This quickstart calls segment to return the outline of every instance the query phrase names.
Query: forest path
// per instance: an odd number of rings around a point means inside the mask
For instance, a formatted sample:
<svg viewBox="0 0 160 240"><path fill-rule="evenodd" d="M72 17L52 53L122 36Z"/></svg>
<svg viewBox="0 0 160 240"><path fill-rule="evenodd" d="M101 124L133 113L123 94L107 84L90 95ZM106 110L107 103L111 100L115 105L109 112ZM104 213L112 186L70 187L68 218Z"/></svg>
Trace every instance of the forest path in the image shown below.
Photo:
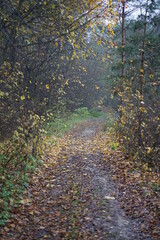
<svg viewBox="0 0 160 240"><path fill-rule="evenodd" d="M100 150L99 146L106 143L102 140L107 139L107 135L102 132L103 120L87 120L86 122L79 124L66 134L51 150L47 155L45 163L34 176L32 182L24 195L27 197L23 201L21 206L15 209L15 214L13 211L13 217L3 231L1 238L3 240L31 240L49 239L51 240L70 239L81 240L79 239L94 240L113 240L152 239L146 237L135 231L136 223L128 217L122 209L119 201L117 197L117 186L111 179L108 172L107 166L103 164L104 157ZM106 146L106 150L110 151L109 146Z"/></svg>

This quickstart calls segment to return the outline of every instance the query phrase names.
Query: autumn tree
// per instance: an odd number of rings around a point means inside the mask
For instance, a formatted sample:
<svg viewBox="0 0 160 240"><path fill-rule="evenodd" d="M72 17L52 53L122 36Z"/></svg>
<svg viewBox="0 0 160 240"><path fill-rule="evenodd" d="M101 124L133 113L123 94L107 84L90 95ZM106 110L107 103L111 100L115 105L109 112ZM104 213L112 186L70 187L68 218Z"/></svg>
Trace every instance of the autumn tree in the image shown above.
<svg viewBox="0 0 160 240"><path fill-rule="evenodd" d="M2 115L1 130L7 129L10 130L18 124L17 120L22 118L22 114L28 116L28 110L40 115L50 108L60 102L61 95L64 95L63 91L65 83L65 76L68 67L73 58L75 57L80 45L85 57L85 44L83 40L89 25L98 19L103 16L111 18L112 5L110 1L106 3L102 1L73 1L50 1L40 1L34 0L30 1L18 0L8 1L1 1L1 15L0 19L2 28L1 29L0 47L2 54L0 59L1 75L1 91L2 106L1 111ZM6 78L4 72L7 74Z"/></svg>
<svg viewBox="0 0 160 240"><path fill-rule="evenodd" d="M120 58L122 54L120 46L121 42L121 36L115 36L115 40L119 47L117 53L117 59L115 59L113 68L114 72L112 74L114 77L114 94L123 99L123 104L120 104L120 109L122 113L121 123L119 126L121 134L121 138L126 147L127 154L134 154L136 148L136 153L141 159L146 161L153 166L159 167L159 158L158 147L159 141L157 137L159 126L157 121L158 117L159 99L158 95L159 91L158 75L159 73L157 66L159 59L157 54L159 50L159 45L157 41L159 41L159 32L157 31L159 24L158 15L159 1L142 1L133 3L128 2L128 12L126 8L125 26L126 32L125 57L125 77L123 83L123 91L121 91L122 84L120 80L118 80L118 75L120 78ZM120 33L120 26L117 26L116 33ZM155 41L158 44L155 46ZM154 57L154 64L152 61Z"/></svg>

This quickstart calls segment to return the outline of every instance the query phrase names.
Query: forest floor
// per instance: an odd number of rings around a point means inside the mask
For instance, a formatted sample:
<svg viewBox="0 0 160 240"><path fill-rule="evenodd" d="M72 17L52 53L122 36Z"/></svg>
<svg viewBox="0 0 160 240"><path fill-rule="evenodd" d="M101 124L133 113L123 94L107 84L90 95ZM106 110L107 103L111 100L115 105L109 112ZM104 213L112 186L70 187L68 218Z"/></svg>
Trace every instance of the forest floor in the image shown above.
<svg viewBox="0 0 160 240"><path fill-rule="evenodd" d="M158 195L150 190L144 184L142 188L140 179L144 176L137 170L136 172L129 160L124 159L123 153L112 146L110 138L102 129L104 122L100 120L88 120L77 125L60 139L55 143L53 140L53 146L46 154L43 165L37 169L29 186L25 192L20 206L12 210L12 218L8 222L5 227L1 228L0 240L37 240L44 239L57 240L62 239L89 240L124 240L141 239L146 240L159 239L158 218L157 208L158 204ZM157 178L147 174L149 182L151 177L153 181L157 182Z"/></svg>

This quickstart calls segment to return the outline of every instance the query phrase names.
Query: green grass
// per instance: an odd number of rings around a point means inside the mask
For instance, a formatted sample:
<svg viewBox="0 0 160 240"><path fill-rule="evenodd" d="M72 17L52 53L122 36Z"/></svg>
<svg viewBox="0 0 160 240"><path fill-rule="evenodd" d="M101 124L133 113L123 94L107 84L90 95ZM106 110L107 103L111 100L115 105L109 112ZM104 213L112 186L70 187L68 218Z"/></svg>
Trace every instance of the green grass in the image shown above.
<svg viewBox="0 0 160 240"><path fill-rule="evenodd" d="M64 136L63 135L63 134L70 130L75 124L82 122L85 120L89 119L98 118L102 118L104 117L104 113L103 112L99 112L94 110L89 110L85 107L75 110L69 117L59 117L55 118L54 122L52 122L48 123L46 130L47 130L47 133L49 136L54 135L58 137Z"/></svg>
<svg viewBox="0 0 160 240"><path fill-rule="evenodd" d="M108 145L110 146L112 150L116 151L118 149L119 145L119 143L117 142L112 142Z"/></svg>

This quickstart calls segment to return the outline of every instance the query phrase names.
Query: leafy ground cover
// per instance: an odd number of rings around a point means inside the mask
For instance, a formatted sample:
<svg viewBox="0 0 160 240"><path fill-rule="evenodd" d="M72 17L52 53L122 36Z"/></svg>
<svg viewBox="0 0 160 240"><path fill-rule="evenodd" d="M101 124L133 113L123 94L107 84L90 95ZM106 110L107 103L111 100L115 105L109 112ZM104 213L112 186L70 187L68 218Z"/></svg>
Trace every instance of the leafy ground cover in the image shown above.
<svg viewBox="0 0 160 240"><path fill-rule="evenodd" d="M22 199L21 198L25 189L28 185L28 181L33 177L31 177L37 166L42 163L40 159L40 155L42 154L42 150L44 150L44 146L46 146L47 136L43 134L45 144L41 144L38 152L34 157L32 153L33 151L33 146L37 140L37 133L28 138L29 133L29 129L20 127L17 128L19 129L15 131L12 138L1 144L0 157L0 193L0 226L6 223L10 216L10 212L12 208L18 206ZM54 119L54 122L50 122L47 126L47 135L55 135L52 139L49 138L48 142L50 142L51 147L55 144L57 137L61 136L70 129L77 123L81 122L88 118L103 117L104 113L93 110L88 111L86 107L78 109L73 113L66 117L62 117L58 116ZM37 129L39 124L33 126ZM31 124L28 125L31 126Z"/></svg>
<svg viewBox="0 0 160 240"><path fill-rule="evenodd" d="M108 133L104 132L104 127L108 128L103 119L96 119L86 121L78 124L62 137L56 140L51 148L47 151L43 161L43 166L38 168L33 176L33 180L28 186L19 205L11 210L12 218L8 220L6 226L1 228L1 239L27 239L111 239L159 239L159 231L158 206L159 202L158 181L158 175L149 169L147 166L125 158L123 153L114 138Z"/></svg>

